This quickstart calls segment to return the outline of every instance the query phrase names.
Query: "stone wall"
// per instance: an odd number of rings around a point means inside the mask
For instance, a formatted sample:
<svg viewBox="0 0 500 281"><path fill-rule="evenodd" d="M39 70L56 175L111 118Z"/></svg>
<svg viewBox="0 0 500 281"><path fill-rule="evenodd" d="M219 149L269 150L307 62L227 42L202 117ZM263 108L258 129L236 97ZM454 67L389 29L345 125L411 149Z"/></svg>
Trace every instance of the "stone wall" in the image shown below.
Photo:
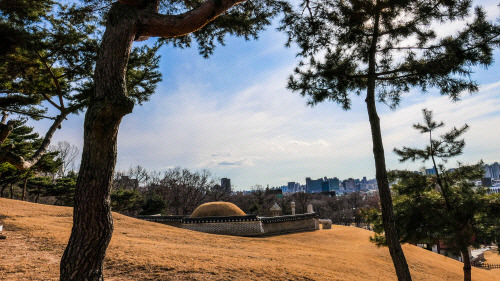
<svg viewBox="0 0 500 281"><path fill-rule="evenodd" d="M264 235L275 235L288 233L309 231L313 231L319 229L317 220L317 216L314 212L309 214L303 214L286 216L268 217L262 217L261 220L264 230Z"/></svg>
<svg viewBox="0 0 500 281"><path fill-rule="evenodd" d="M250 221L246 222L229 222L207 223L195 223L183 224L182 228L196 231L214 234L228 235L239 236L261 236L264 232L262 225L260 221Z"/></svg>
<svg viewBox="0 0 500 281"><path fill-rule="evenodd" d="M313 213L305 214L270 217L257 217L256 215L217 217L206 217L194 218L178 216L141 216L137 218L170 225L196 231L214 234L241 236L261 236L276 235L296 232L311 231L319 229L317 216L314 212Z"/></svg>
<svg viewBox="0 0 500 281"><path fill-rule="evenodd" d="M153 222L160 223L176 227L182 227L182 222L185 217L186 216L157 216L141 215L136 218L140 219Z"/></svg>

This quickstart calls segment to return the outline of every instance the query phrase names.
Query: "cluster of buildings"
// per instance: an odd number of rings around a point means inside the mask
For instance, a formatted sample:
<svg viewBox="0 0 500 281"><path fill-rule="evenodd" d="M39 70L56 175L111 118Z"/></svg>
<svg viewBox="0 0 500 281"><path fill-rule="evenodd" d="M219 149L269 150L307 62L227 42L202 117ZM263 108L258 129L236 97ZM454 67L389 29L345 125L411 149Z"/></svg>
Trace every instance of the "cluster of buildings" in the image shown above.
<svg viewBox="0 0 500 281"><path fill-rule="evenodd" d="M376 190L377 188L377 184L376 179L372 179L368 180L365 176L361 179L357 179L349 178L345 180L340 180L338 177L330 178L325 177L314 180L307 176L305 180L305 186L297 182L289 182L285 185L280 187L283 193L294 193L299 192L312 193L331 192L335 192L335 194L340 194L354 192Z"/></svg>
<svg viewBox="0 0 500 281"><path fill-rule="evenodd" d="M378 187L376 179L368 179L364 177L361 179L347 178L349 179L341 180L336 177L330 178L326 177L313 180L309 177L305 177L305 185L298 182L288 182L287 184L280 187L267 188L268 190L275 191L280 190L280 193L329 193L334 192L334 194L339 195L354 192L371 192L377 190ZM496 162L490 165L486 164L483 169L485 173L481 181L478 181L477 185L481 185L500 192L500 164ZM435 168L423 169L419 173L430 175L435 175L436 173ZM230 179L224 177L221 181L221 186L231 187Z"/></svg>

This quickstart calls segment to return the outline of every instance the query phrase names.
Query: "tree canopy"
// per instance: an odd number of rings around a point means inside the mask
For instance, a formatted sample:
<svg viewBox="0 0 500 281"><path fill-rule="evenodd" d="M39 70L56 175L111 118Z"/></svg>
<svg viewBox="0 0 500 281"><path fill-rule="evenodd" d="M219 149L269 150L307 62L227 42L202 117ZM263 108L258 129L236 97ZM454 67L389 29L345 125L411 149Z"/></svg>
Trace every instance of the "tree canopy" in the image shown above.
<svg viewBox="0 0 500 281"><path fill-rule="evenodd" d="M38 120L44 118L54 120L36 151L30 158L25 158L8 149L0 149L0 161L6 161L21 169L27 169L36 163L48 149L52 136L70 114L77 114L88 106L90 95L94 88L93 71L99 47L98 37L102 31L96 26L100 18L90 10L84 10L76 4L65 5L52 1L18 1L14 4L10 1L1 1L0 14L4 16L0 22L0 29L8 30L7 45L0 53L0 109L5 113L0 126L0 143L4 141L12 129L12 123L7 122L8 114L23 115ZM143 103L154 92L156 85L161 79L157 70L159 58L155 51L161 46L158 44L152 47L137 47L132 50L129 67L127 71L129 77L127 87L130 97L137 103Z"/></svg>
<svg viewBox="0 0 500 281"><path fill-rule="evenodd" d="M290 89L308 97L311 104L329 100L339 103L344 109L349 109L351 105L350 93L358 95L368 88L368 77L372 77L376 82L376 98L394 108L399 104L402 94L407 93L414 86L426 92L429 88L435 88L455 101L465 92L477 92L477 84L471 77L475 66L489 66L493 60L492 51L500 43L500 26L487 20L484 9L478 6L474 10L474 16L470 20L472 0L438 1L433 0L419 1L380 0L374 1L344 1L309 0L301 2L299 10L288 15L284 20L281 29L289 35L288 45L295 43L300 47L299 56L304 58L295 70L288 83ZM435 29L435 25L449 22L465 23L464 27L453 35L443 36Z"/></svg>

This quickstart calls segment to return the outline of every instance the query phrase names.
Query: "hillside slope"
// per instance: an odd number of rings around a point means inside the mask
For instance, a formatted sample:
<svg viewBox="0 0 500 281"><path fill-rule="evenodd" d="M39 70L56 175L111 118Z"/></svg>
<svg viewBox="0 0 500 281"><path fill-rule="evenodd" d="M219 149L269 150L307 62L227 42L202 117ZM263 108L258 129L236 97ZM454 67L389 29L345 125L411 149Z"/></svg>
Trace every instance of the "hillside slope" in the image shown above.
<svg viewBox="0 0 500 281"><path fill-rule="evenodd" d="M368 241L369 231L352 227L334 226L333 229L263 238L246 238L214 235L190 231L135 219L114 213L115 231L105 260L105 276L107 280L301 280L396 280L395 274L387 248L378 248ZM58 275L58 263L70 234L72 209L24 202L0 198L0 224L4 223L4 233L8 238L0 241L0 280L56 280ZM462 263L410 245L404 245L404 249L414 280L462 280ZM500 280L496 272L473 268L473 280Z"/></svg>

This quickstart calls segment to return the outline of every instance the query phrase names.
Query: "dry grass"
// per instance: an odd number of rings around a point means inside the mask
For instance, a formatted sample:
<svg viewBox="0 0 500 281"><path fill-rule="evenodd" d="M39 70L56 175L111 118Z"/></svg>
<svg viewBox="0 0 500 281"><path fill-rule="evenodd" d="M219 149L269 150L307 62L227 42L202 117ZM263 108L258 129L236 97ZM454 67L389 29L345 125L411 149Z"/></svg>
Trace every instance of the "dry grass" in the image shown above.
<svg viewBox="0 0 500 281"><path fill-rule="evenodd" d="M484 253L485 262L487 263L494 264L500 264L500 257L498 248L494 248L494 249L486 251ZM499 271L500 271L500 269L495 269Z"/></svg>
<svg viewBox="0 0 500 281"><path fill-rule="evenodd" d="M234 204L229 202L210 202L201 205L195 209L191 216L192 218L199 217L203 217L224 216L242 216L246 215L241 209Z"/></svg>
<svg viewBox="0 0 500 281"><path fill-rule="evenodd" d="M330 230L325 230L264 238L245 238L205 234L139 220L114 213L115 229L105 262L105 277L109 280L396 280L390 257L387 248L378 248L368 241L369 231L351 227L335 226ZM71 208L41 205L0 198L0 219L5 226L7 240L0 240L0 280L57 280L58 262L70 233L71 223ZM404 249L414 280L462 280L462 263L411 245L404 245ZM473 268L473 280L500 280L497 272Z"/></svg>

